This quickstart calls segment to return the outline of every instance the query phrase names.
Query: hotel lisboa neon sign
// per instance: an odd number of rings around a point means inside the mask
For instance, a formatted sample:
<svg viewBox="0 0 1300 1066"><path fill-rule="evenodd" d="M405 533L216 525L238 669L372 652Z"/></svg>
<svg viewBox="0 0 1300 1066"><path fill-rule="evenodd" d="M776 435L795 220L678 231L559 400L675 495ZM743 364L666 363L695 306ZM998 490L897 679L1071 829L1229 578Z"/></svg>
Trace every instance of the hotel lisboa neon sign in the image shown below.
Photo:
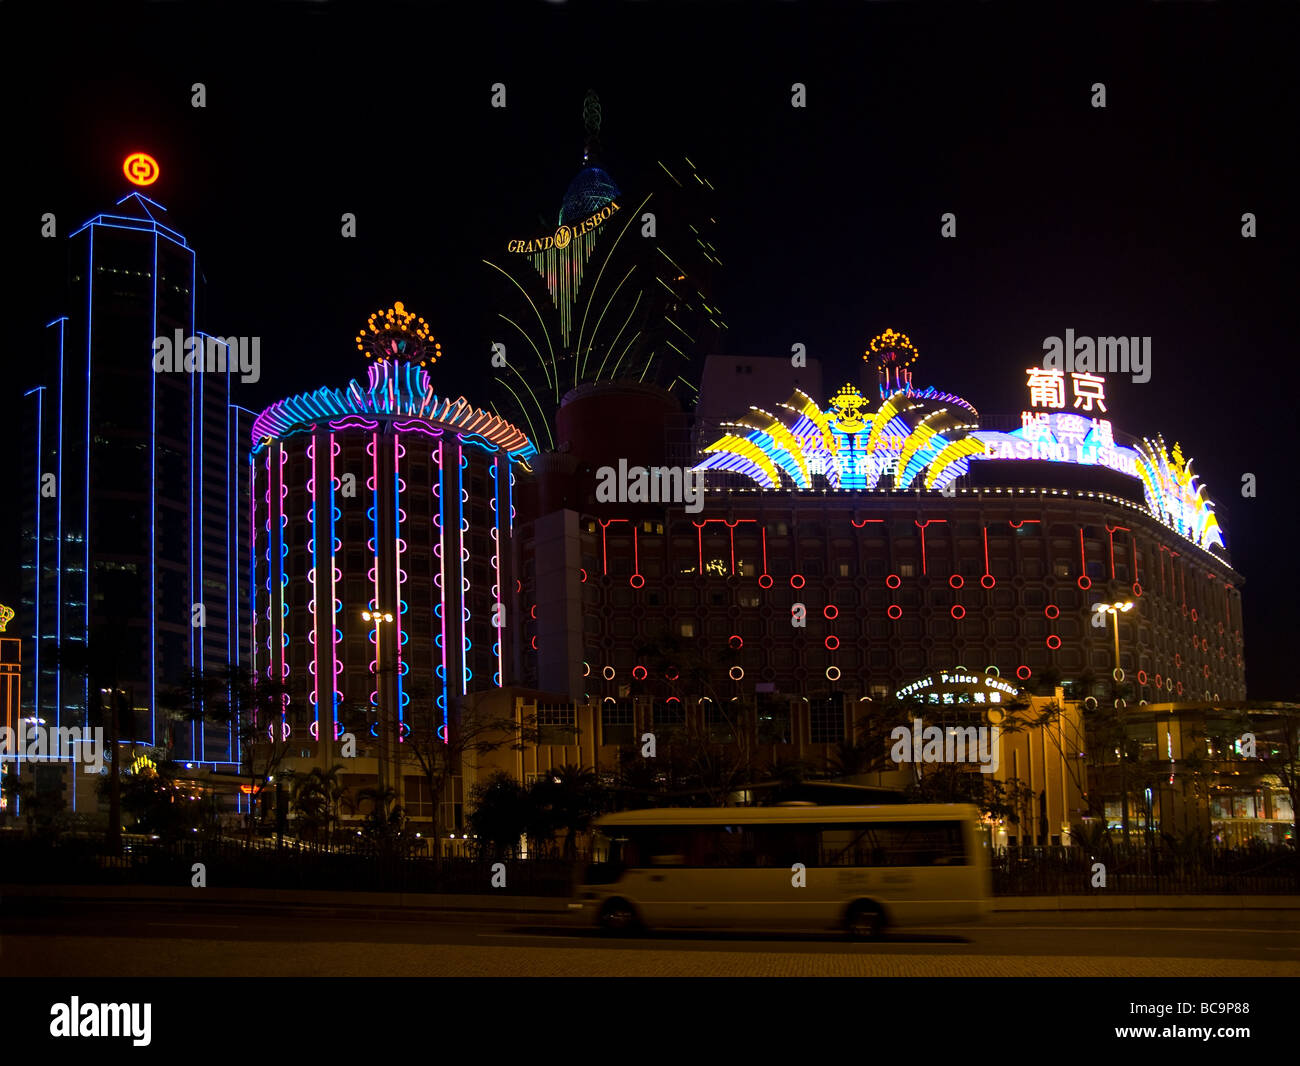
<svg viewBox="0 0 1300 1066"><path fill-rule="evenodd" d="M971 434L985 443L985 451L973 458L993 460L1037 460L1103 466L1140 479L1139 456L1136 450L1115 443L1111 421L1096 416L1097 412L1106 413L1104 377L1087 373L1065 373L1061 370L1032 367L1027 370L1030 410L1021 411L1021 429L1008 433L981 430ZM1074 404L1067 406L1067 381Z"/></svg>

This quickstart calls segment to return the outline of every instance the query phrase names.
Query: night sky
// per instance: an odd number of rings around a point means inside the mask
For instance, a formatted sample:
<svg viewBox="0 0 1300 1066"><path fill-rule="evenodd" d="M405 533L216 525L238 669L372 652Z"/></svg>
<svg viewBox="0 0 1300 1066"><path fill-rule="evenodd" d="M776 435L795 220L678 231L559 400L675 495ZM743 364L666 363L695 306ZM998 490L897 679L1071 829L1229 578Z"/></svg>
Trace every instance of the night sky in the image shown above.
<svg viewBox="0 0 1300 1066"><path fill-rule="evenodd" d="M1295 598L1300 591L1294 473L1297 206L1292 151L1299 115L1293 15L1196 3L1155 4L1114 12L1047 13L979 3L956 11L883 4L666 4L647 1L608 4L260 5L201 11L178 5L121 5L111 18L49 10L22 24L10 4L0 11L0 34L16 51L0 71L10 190L5 249L11 380L0 401L12 426L49 320L64 311L65 235L130 191L119 169L126 154L143 149L158 158L162 178L147 191L195 248L207 284L201 330L262 337L262 381L240 387L237 401L256 410L287 394L364 375L352 338L370 313L399 300L429 321L445 355L433 371L436 390L484 405L500 398L490 379L492 277L480 262L509 240L553 227L565 187L581 165L583 92L600 93L605 167L628 196L655 180L657 159L688 156L719 190L721 272L715 295L730 327L723 354L786 355L797 341L823 363L827 388L855 379L865 342L889 326L908 333L920 351L915 381L964 396L986 415L1013 414L1025 406L1024 367L1041 362L1043 338L1059 334L1152 336L1152 380L1108 379L1109 413L1119 430L1180 441L1215 501L1234 566L1245 576L1247 686L1252 698L1297 699ZM18 600L17 514L0 529L0 602ZM60 241L40 238L40 215L55 212ZM940 215L957 214L957 239L940 239ZM341 213L357 214L358 238L340 237ZM508 108L490 107L491 83L506 83ZM791 83L807 85L807 108L791 108ZM1106 84L1107 108L1090 107L1093 82ZM1257 215L1258 237L1241 237L1242 213ZM191 107L192 83L206 84L207 108ZM1257 497L1240 496L1245 472L1257 475Z"/></svg>

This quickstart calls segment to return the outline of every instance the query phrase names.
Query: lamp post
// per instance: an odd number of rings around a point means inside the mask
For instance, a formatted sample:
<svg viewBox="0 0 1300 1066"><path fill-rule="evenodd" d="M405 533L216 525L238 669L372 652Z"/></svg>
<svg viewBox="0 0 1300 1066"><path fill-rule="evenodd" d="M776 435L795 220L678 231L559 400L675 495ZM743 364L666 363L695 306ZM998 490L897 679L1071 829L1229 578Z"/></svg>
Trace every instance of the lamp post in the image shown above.
<svg viewBox="0 0 1300 1066"><path fill-rule="evenodd" d="M1111 615L1113 623L1115 664L1112 676L1116 685L1123 681L1124 673L1120 665L1118 617L1122 613L1126 613L1134 607L1132 600L1112 603L1101 603L1094 605L1094 611ZM1129 840L1129 814L1125 757L1125 749L1127 742L1127 733L1125 729L1121 742L1120 764L1122 799L1122 822L1123 838L1126 845ZM1121 699L1116 695L1114 702L1117 711L1121 706Z"/></svg>
<svg viewBox="0 0 1300 1066"><path fill-rule="evenodd" d="M385 672L382 667L376 667L376 689L378 696L378 734L379 748L378 771L379 786L381 791L388 786L388 731L385 716L386 703L382 689L382 676ZM376 660L379 661L382 645L382 625L394 621L392 612L362 611L363 620L373 623L375 630Z"/></svg>
<svg viewBox="0 0 1300 1066"><path fill-rule="evenodd" d="M1120 665L1118 618L1119 614L1128 612L1133 609L1134 605L1133 601L1125 601L1111 604L1101 603L1094 605L1094 611L1110 614L1113 618L1115 663L1112 677L1117 684L1124 680L1124 673Z"/></svg>

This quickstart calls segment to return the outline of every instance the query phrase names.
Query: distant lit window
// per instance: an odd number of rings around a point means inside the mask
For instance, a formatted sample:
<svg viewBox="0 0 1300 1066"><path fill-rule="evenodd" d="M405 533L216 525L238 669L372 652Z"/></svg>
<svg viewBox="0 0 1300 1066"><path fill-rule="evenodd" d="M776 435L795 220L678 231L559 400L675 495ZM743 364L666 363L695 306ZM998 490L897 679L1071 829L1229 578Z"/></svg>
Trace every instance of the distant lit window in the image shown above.
<svg viewBox="0 0 1300 1066"><path fill-rule="evenodd" d="M695 635L695 626L693 622L681 622L679 628L680 636L687 638L693 638Z"/></svg>

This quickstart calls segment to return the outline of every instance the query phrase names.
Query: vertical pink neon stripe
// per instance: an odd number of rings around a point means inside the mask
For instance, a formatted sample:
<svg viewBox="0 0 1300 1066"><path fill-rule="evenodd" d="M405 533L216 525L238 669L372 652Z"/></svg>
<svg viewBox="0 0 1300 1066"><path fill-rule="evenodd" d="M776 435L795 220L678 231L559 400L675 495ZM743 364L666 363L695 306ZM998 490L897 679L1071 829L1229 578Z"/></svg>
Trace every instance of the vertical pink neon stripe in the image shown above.
<svg viewBox="0 0 1300 1066"><path fill-rule="evenodd" d="M436 458L439 468L439 543L441 614L441 640L444 696L448 691L450 683L447 638L447 617L446 562L445 557L446 549L445 526L446 506L445 501L446 481L444 460L445 443L440 439L437 448ZM444 707L444 718L449 712L449 708Z"/></svg>
<svg viewBox="0 0 1300 1066"><path fill-rule="evenodd" d="M331 649L331 671L330 676L332 737L337 737L338 689L337 616L338 611L336 553L334 526L335 448L335 437L332 431L329 435L330 459L330 556L331 578L330 621Z"/></svg>
<svg viewBox="0 0 1300 1066"><path fill-rule="evenodd" d="M504 596L501 584L501 555L503 548L502 539L500 535L501 527L500 501L502 468L499 454L494 460L496 474L494 498L496 506L496 549L495 554L496 564L495 568L498 604L504 605ZM504 626L500 625L497 629L498 667L498 687L504 687L503 649L504 637ZM510 473L507 467L506 476Z"/></svg>
<svg viewBox="0 0 1300 1066"><path fill-rule="evenodd" d="M373 611L380 612L379 559L379 549L377 529L379 509L378 433L373 433L372 438L372 459L373 487L372 504L374 508L375 518L371 528L372 535L374 588ZM382 638L381 625L374 625L375 639L374 675L376 700L382 702L380 648Z"/></svg>
<svg viewBox="0 0 1300 1066"><path fill-rule="evenodd" d="M284 535L285 517L283 512L284 498L287 488L284 483L284 466L288 456L282 444L277 444L278 461L277 466L278 481L276 493L277 527L276 566L279 604L278 617L280 633L279 640L280 676L276 679L279 684L287 684L287 665L285 657L285 639L287 635L287 621L285 617L284 588L283 582L279 580L284 568ZM281 728L287 715L287 710L281 696Z"/></svg>
<svg viewBox="0 0 1300 1066"><path fill-rule="evenodd" d="M402 660L402 645L401 610L402 598L401 559L402 551L401 546L400 467L399 461L400 445L399 434L394 433L394 465L395 499L394 503L395 537L395 565L396 601L394 608L396 647L396 662L397 672L394 691L398 693L397 717L399 723L398 742L401 742L400 724L403 719L401 694Z"/></svg>

